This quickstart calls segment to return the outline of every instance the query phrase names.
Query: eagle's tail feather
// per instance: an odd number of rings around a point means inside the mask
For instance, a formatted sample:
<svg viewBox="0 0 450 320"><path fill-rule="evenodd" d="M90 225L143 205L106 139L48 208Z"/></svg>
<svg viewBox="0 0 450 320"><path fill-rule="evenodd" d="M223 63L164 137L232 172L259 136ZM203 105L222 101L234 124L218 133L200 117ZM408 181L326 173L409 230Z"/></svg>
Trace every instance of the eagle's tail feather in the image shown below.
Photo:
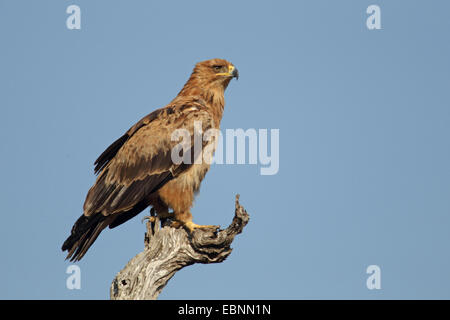
<svg viewBox="0 0 450 320"><path fill-rule="evenodd" d="M87 216L83 215L77 220L72 229L71 234L66 240L63 245L62 248L63 251L69 251L66 259L70 259L70 261L79 261L85 254L89 248L97 238L101 231L111 222L107 220L107 217L103 216L100 212L91 216Z"/></svg>

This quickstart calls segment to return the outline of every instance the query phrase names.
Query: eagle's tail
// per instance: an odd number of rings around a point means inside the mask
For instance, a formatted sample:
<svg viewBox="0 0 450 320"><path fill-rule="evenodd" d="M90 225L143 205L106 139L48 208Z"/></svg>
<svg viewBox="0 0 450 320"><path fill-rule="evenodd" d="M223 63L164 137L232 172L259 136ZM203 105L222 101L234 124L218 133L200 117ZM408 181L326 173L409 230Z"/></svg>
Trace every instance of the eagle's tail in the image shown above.
<svg viewBox="0 0 450 320"><path fill-rule="evenodd" d="M110 222L107 218L100 213L89 216L82 215L75 223L71 230L71 234L65 241L62 247L62 251L69 251L66 259L70 259L70 261L78 261L82 258L101 232Z"/></svg>

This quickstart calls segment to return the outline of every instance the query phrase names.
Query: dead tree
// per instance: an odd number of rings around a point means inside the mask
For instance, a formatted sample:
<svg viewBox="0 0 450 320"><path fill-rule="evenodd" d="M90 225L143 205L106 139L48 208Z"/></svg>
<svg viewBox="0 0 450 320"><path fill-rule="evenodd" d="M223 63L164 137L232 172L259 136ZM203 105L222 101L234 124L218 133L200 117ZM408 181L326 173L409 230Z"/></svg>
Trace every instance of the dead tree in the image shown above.
<svg viewBox="0 0 450 320"><path fill-rule="evenodd" d="M145 249L129 261L127 265L115 276L110 288L110 298L114 300L155 300L162 290L177 271L187 266L197 263L219 263L225 260L230 254L232 250L230 246L237 234L241 233L249 220L249 216L246 211L239 203L239 195L236 195L235 215L231 224L225 230L195 229L191 234L182 228L177 229L166 225L166 221L161 221L152 213L153 218L147 222L147 231L145 235Z"/></svg>

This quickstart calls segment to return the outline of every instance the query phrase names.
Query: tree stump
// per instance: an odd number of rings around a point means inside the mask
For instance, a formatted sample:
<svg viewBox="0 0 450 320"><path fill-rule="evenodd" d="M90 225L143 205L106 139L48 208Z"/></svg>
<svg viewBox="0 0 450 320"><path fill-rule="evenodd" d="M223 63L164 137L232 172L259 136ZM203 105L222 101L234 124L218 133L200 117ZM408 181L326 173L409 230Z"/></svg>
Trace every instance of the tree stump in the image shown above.
<svg viewBox="0 0 450 320"><path fill-rule="evenodd" d="M239 195L237 195L235 205L235 215L231 224L225 230L195 229L191 234L183 228L175 228L167 226L165 221L160 222L156 216L153 222L147 221L147 231L145 235L145 250L134 257L128 263L115 277L110 288L110 299L115 300L152 300L156 299L167 283L177 271L187 266L197 263L219 263L225 260L230 254L232 250L230 246L237 234L241 233L249 220L249 216L246 211L239 203Z"/></svg>

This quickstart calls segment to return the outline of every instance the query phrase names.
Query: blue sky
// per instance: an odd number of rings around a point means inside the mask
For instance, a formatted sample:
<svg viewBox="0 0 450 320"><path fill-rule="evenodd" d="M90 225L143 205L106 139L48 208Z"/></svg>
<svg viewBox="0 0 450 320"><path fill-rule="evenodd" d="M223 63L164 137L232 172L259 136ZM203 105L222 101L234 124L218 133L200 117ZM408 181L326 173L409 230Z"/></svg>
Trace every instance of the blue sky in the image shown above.
<svg viewBox="0 0 450 320"><path fill-rule="evenodd" d="M450 298L449 254L450 232L450 124L450 82L449 3L445 1L203 1L24 1L0 0L0 89L1 175L0 272L3 276L2 299L109 299L109 286L116 273L143 248L144 225L139 220L145 213L114 230L105 230L79 265L81 269L81 290L66 289L68 263L59 249L81 211L87 191L94 181L93 161L109 145L141 117L169 102L179 92L196 62L219 56L233 62L240 71L240 79L231 83L227 91L222 129L280 129L280 169L277 175L261 176L258 165L214 165L206 176L192 212L197 223L228 225L233 216L235 193L241 193L241 201L252 217L245 231L235 239L231 256L222 264L189 266L176 274L161 294L160 299L247 299L335 299ZM81 30L66 29L66 8L73 3L81 7ZM366 267L377 264L381 270L381 290L366 289ZM366 8L372 4L380 5L382 30L368 30Z"/></svg>

